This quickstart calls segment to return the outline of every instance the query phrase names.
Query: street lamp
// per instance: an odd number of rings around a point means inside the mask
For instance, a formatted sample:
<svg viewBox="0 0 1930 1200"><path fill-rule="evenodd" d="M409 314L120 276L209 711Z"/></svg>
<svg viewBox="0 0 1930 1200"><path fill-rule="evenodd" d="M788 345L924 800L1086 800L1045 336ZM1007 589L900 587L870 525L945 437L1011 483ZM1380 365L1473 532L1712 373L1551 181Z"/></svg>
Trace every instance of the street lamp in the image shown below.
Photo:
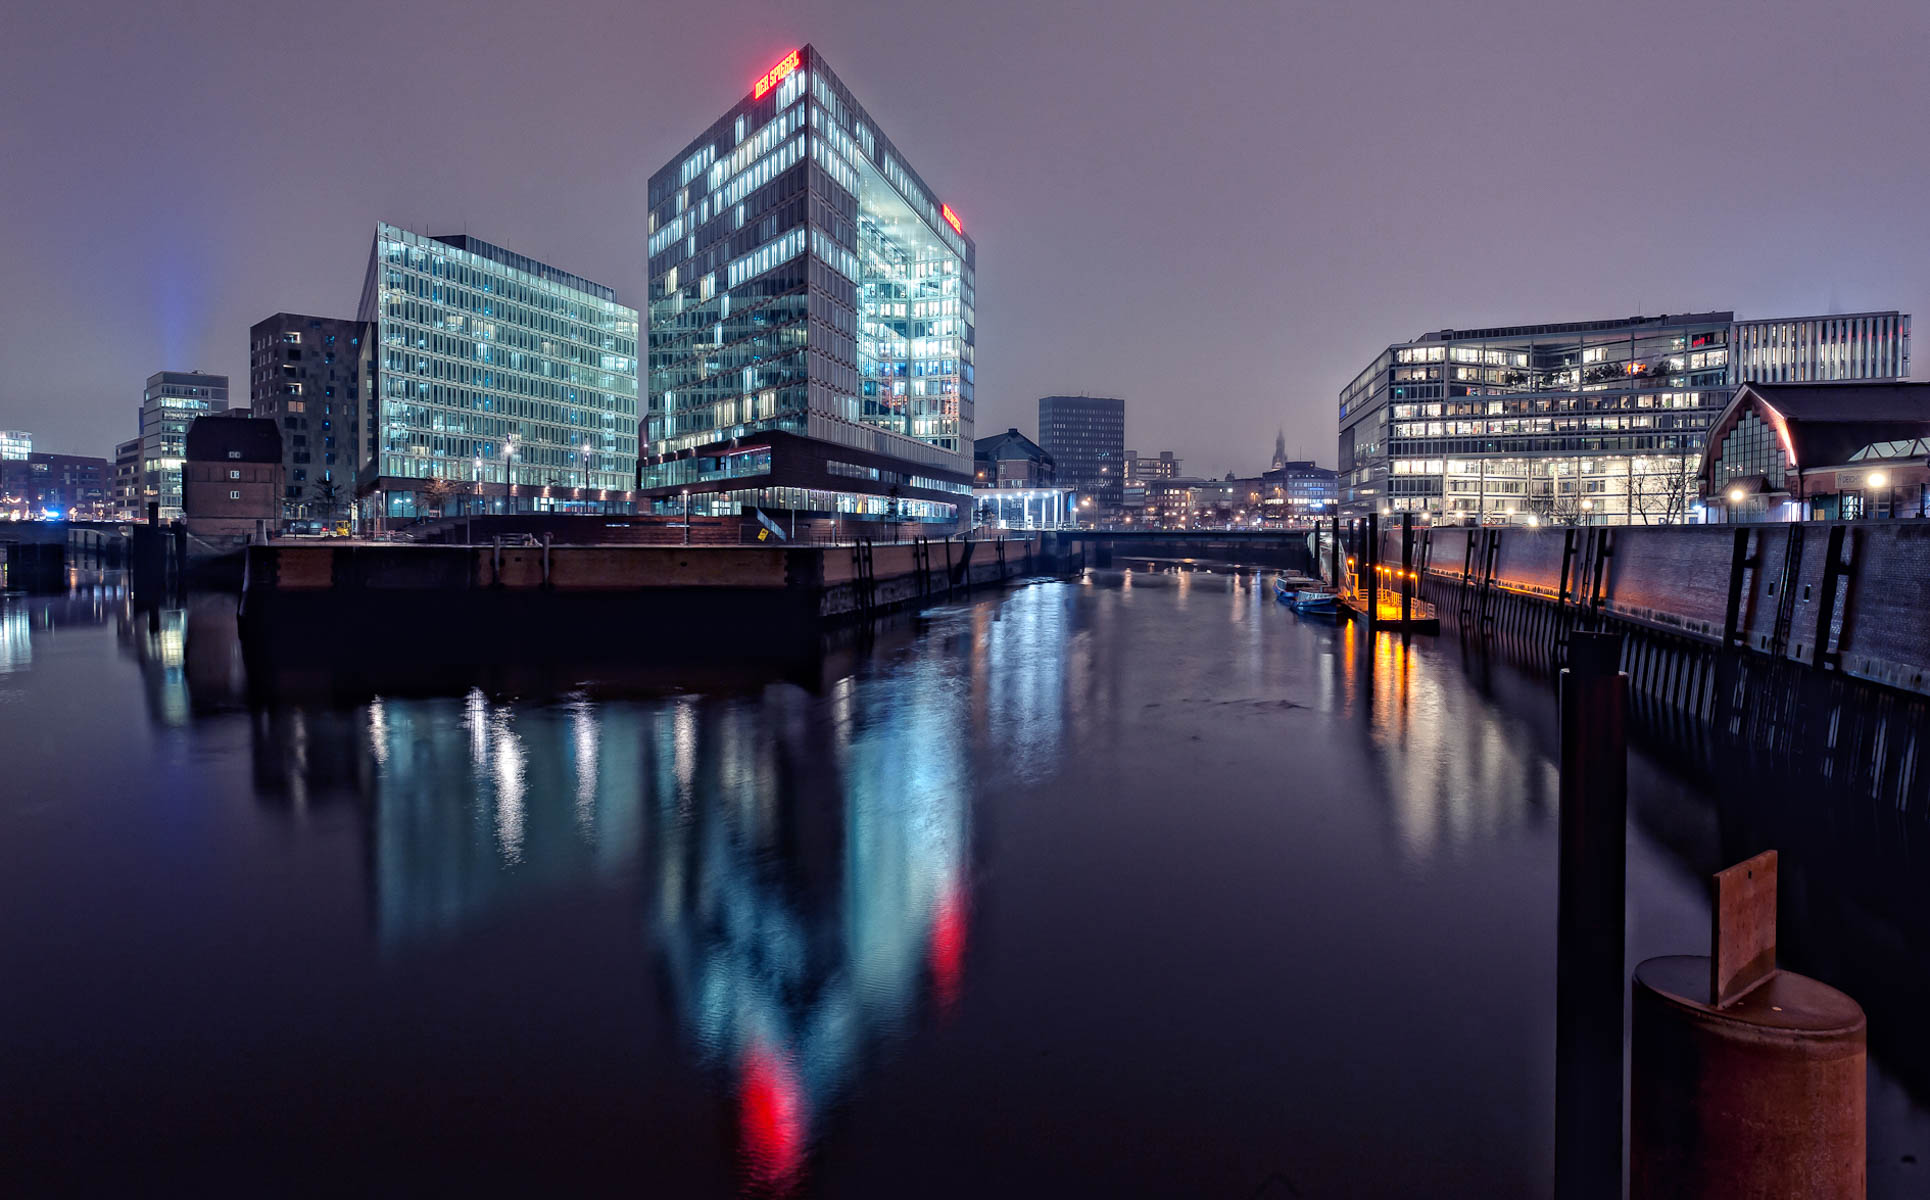
<svg viewBox="0 0 1930 1200"><path fill-rule="evenodd" d="M1733 487L1727 492L1727 497L1732 505L1740 505L1743 501L1745 497L1745 491L1740 487Z"/></svg>
<svg viewBox="0 0 1930 1200"><path fill-rule="evenodd" d="M683 514L683 544L686 546L690 545L690 505L688 488L681 491Z"/></svg>
<svg viewBox="0 0 1930 1200"><path fill-rule="evenodd" d="M473 546L473 521L474 511L481 501L481 479L482 459L479 452L474 459L474 495L471 503L467 508L465 528L465 543Z"/></svg>
<svg viewBox="0 0 1930 1200"><path fill-rule="evenodd" d="M1870 486L1876 488L1881 488L1886 486L1888 482L1887 475L1883 472L1879 471L1871 474L1868 481Z"/></svg>

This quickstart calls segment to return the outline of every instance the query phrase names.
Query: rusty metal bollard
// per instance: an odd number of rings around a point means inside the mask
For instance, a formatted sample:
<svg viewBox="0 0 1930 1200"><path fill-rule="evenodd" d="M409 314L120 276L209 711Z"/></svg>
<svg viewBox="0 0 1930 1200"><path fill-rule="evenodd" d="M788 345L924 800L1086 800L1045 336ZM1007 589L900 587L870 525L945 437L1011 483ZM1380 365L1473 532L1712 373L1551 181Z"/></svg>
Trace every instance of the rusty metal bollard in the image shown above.
<svg viewBox="0 0 1930 1200"><path fill-rule="evenodd" d="M1770 850L1715 875L1713 956L1671 956L1648 959L1636 968L1633 984L1630 1129L1630 1199L1778 1197L1830 1200L1866 1195L1866 1020L1858 1003L1833 987L1775 966L1777 854Z"/></svg>

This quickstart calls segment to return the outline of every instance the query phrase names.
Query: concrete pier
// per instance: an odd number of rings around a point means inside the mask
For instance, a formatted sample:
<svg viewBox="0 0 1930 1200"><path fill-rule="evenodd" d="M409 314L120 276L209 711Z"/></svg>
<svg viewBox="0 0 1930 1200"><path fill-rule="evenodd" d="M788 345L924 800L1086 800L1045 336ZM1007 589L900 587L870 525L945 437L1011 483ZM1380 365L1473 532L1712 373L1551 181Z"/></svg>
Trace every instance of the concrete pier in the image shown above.
<svg viewBox="0 0 1930 1200"><path fill-rule="evenodd" d="M1037 537L804 547L607 545L428 546L354 542L274 543L248 547L239 613L244 645L281 661L318 660L345 654L393 654L444 661L504 660L544 654L671 657L790 657L812 650L823 632L841 622L906 605L961 598L973 589L1055 569Z"/></svg>

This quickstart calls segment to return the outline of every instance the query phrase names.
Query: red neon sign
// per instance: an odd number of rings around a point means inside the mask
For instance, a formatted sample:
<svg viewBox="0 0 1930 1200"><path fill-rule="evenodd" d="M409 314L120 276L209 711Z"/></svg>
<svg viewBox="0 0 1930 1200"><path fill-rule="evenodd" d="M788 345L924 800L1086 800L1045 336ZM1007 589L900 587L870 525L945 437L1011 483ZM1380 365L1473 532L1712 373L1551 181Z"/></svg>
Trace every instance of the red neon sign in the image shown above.
<svg viewBox="0 0 1930 1200"><path fill-rule="evenodd" d="M794 49L755 82L753 90L753 99L760 99L776 85L796 69L800 61L800 50Z"/></svg>
<svg viewBox="0 0 1930 1200"><path fill-rule="evenodd" d="M948 204L941 203L941 214L943 218L954 230L962 235L962 225L960 220Z"/></svg>

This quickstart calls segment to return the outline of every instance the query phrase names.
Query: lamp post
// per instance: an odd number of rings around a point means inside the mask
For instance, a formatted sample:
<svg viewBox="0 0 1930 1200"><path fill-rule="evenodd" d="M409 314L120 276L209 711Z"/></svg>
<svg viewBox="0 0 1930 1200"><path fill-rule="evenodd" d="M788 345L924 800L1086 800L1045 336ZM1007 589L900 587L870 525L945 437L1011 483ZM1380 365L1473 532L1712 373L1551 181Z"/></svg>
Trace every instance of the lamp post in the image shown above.
<svg viewBox="0 0 1930 1200"><path fill-rule="evenodd" d="M473 522L474 510L482 502L481 479L482 459L479 452L474 458L474 484L472 502L468 505L465 527L465 543L473 546Z"/></svg>
<svg viewBox="0 0 1930 1200"><path fill-rule="evenodd" d="M688 489L684 489L681 493L683 512L683 544L686 546L690 545L690 502Z"/></svg>
<svg viewBox="0 0 1930 1200"><path fill-rule="evenodd" d="M513 436L505 441L506 472L505 479L505 515L509 515L513 510L513 464L515 447Z"/></svg>

